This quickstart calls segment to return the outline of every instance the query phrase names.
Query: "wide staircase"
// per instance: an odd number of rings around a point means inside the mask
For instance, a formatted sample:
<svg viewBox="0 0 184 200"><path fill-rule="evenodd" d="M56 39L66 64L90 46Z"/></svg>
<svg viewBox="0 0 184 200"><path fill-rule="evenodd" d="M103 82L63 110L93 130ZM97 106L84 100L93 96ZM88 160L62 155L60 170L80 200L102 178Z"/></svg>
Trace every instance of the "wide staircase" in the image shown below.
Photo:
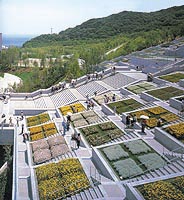
<svg viewBox="0 0 184 200"><path fill-rule="evenodd" d="M120 73L118 73L112 76L110 76L102 80L103 82L112 87L116 89L120 88L133 82L137 80L133 78L122 74Z"/></svg>
<svg viewBox="0 0 184 200"><path fill-rule="evenodd" d="M64 90L55 94L51 95L50 97L53 102L55 106L56 107L60 107L64 105L69 104L77 100L77 99L73 93L68 89L67 89L65 90Z"/></svg>
<svg viewBox="0 0 184 200"><path fill-rule="evenodd" d="M77 88L76 88L81 95L85 97L88 96L86 95L93 96L94 94L94 92L100 93L106 91L107 89L101 85L96 82L97 81L94 81L90 82L81 86Z"/></svg>

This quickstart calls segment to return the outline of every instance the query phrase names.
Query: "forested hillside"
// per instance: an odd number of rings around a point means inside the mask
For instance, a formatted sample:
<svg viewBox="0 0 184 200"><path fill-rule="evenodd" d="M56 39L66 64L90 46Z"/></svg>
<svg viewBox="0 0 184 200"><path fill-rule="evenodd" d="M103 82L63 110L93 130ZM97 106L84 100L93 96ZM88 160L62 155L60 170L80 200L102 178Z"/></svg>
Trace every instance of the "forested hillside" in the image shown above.
<svg viewBox="0 0 184 200"><path fill-rule="evenodd" d="M79 25L74 28L70 28L64 31L62 31L58 34L52 34L42 35L33 39L25 44L24 47L29 47L46 46L46 45L59 43L65 45L70 45L79 44L79 41L85 42L90 43L94 40L101 41L111 38L118 35L128 35L140 32L147 32L153 30L160 30L164 32L169 35L172 34L175 36L184 34L184 6L180 6L178 7L174 7L159 11L155 12L147 13L137 12L125 11L102 18L94 19L89 20L80 25Z"/></svg>

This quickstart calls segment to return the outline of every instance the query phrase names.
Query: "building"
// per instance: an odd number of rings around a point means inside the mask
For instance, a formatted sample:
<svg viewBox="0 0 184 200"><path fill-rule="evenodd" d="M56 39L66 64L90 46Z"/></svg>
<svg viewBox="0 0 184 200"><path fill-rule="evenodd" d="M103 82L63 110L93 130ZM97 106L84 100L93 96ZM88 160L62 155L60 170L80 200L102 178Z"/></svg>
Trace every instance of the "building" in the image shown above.
<svg viewBox="0 0 184 200"><path fill-rule="evenodd" d="M0 52L2 49L2 33L0 33Z"/></svg>

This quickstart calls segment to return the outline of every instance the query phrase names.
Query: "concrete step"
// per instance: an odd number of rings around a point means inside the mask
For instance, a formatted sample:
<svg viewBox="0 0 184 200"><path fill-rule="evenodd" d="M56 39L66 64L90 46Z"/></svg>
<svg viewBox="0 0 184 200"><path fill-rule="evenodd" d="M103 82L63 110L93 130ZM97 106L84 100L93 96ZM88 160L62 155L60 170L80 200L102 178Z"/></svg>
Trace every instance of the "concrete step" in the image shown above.
<svg viewBox="0 0 184 200"><path fill-rule="evenodd" d="M178 163L174 162L173 165L180 171L184 171L184 168L179 165Z"/></svg>
<svg viewBox="0 0 184 200"><path fill-rule="evenodd" d="M89 188L89 191L92 197L92 199L96 199L97 197L97 196L93 188Z"/></svg>

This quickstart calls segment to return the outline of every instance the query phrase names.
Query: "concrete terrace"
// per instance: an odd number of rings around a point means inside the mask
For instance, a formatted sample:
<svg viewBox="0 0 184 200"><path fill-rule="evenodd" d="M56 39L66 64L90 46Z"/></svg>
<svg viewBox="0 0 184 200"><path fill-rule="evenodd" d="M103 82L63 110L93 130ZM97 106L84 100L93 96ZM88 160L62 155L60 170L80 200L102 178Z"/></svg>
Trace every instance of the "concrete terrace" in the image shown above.
<svg viewBox="0 0 184 200"><path fill-rule="evenodd" d="M111 200L129 199L129 195L127 192L127 184L141 182L148 182L154 179L165 177L170 177L170 175L184 174L184 161L183 152L174 152L178 148L184 149L184 145L173 138L166 135L164 139L178 147L172 148L160 142L160 136L157 129L146 129L146 133L142 134L140 124L137 122L133 128L127 129L125 122L123 117L126 117L127 113L123 113L124 116L119 115L115 113L104 104L100 106L93 100L95 105L94 110L101 120L92 123L93 125L110 121L114 123L118 128L124 132L122 136L114 139L99 146L91 146L82 134L81 148L77 149L75 141L71 141L71 135L79 131L73 125L64 137L70 152L51 159L37 165L33 162L31 145L31 141L23 141L22 128L22 124L24 124L24 131L28 132L26 117L35 115L46 112L50 118L50 122L55 123L57 130L57 134L48 137L51 138L59 135L63 135L61 122L66 119L59 110L60 107L73 103L80 102L86 108L86 96L93 98L96 91L98 95L111 91L120 97L120 100L132 98L143 104L139 109L144 109L153 107L158 105L178 115L178 110L165 101L152 100L151 102L147 99L133 93L125 89L125 86L147 80L147 75L141 71L136 71L132 66L117 66L115 75L110 69L105 70L105 76L101 79L91 80L87 81L86 75L77 80L77 84L74 88L68 83L65 89L53 92L51 92L51 88L44 90L35 91L34 93L16 94L11 94L6 101L0 101L0 113L6 115L7 121L0 134L1 139L5 138L5 134L10 129L14 131L12 138L12 144L14 144L13 179L13 199L18 200L39 199L37 180L34 169L39 166L69 158L78 158L85 172L91 183L91 188L82 190L77 193L64 198L70 200L98 199ZM99 149L124 142L132 141L141 139L159 154L167 160L166 164L161 168L146 171L141 175L129 178L125 180L120 180L114 171L101 155ZM166 74L169 68L171 73L178 69L178 64L171 67L166 66ZM9 117L13 118L14 127L7 127ZM19 121L19 126L16 120L20 116L22 110L24 114L24 119ZM158 81L154 84L159 88L163 83ZM170 83L164 83L169 86L173 84ZM184 88L180 87L176 84L182 91ZM184 121L182 117L179 121ZM164 73L164 67L161 72ZM184 69L183 64L181 69ZM90 126L91 124L85 126Z"/></svg>

